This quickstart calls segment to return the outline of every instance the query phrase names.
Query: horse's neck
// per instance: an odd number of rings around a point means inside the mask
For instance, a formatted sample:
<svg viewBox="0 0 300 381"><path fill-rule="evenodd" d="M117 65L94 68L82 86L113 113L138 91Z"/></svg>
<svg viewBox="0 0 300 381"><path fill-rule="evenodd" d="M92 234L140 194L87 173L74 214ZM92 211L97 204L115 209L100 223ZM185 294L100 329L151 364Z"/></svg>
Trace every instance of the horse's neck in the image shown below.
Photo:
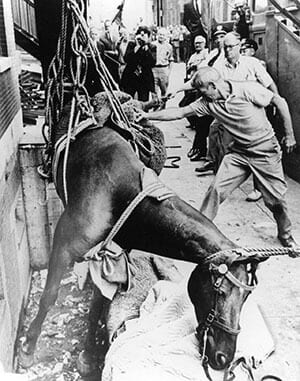
<svg viewBox="0 0 300 381"><path fill-rule="evenodd" d="M124 230L121 231L118 237L121 244L125 242L129 244L128 248L136 248L164 256L196 263L200 263L208 256L212 254L223 250L236 248L235 244L222 234L216 226L199 212L177 197L174 197L170 203L163 203L149 206L149 201L144 203L134 219L130 220Z"/></svg>

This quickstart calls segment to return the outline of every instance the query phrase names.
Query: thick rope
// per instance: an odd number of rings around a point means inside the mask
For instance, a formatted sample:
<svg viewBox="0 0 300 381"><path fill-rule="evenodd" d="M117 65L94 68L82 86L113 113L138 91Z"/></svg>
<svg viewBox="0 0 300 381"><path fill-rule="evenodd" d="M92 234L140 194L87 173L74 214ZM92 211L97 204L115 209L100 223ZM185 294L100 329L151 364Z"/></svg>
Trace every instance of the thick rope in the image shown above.
<svg viewBox="0 0 300 381"><path fill-rule="evenodd" d="M247 248L243 248L243 252L244 251L250 254L257 254L261 257L269 258L270 257L274 256L289 255L291 254L296 250L292 248L280 247L258 248L249 248L245 247Z"/></svg>
<svg viewBox="0 0 300 381"><path fill-rule="evenodd" d="M151 194L152 192L165 187L163 184L159 183L152 183L145 187L131 202L119 218L103 243L102 248L105 247L104 248L112 241L114 237L118 232L129 217L133 211L143 199Z"/></svg>
<svg viewBox="0 0 300 381"><path fill-rule="evenodd" d="M257 256L257 257L262 258L267 258L275 256L284 256L282 255L294 256L291 254L295 254L295 248L285 247L276 247L256 248L252 248L244 247L242 248L236 248L223 250L212 254L205 259L205 263L209 263L214 259L218 257L223 254L228 254L228 255L232 254L243 255L248 254L249 258ZM300 247L299 250L299 255L297 256L300 256Z"/></svg>

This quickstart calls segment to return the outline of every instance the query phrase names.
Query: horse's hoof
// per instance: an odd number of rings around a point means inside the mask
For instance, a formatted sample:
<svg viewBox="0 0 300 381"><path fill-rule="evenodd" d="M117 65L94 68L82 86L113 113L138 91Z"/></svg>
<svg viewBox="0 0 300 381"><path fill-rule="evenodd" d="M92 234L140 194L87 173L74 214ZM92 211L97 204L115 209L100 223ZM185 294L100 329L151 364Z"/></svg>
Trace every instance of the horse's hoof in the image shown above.
<svg viewBox="0 0 300 381"><path fill-rule="evenodd" d="M24 368L29 368L33 365L34 361L34 353L30 354L26 352L22 344L19 351L18 358L18 363Z"/></svg>
<svg viewBox="0 0 300 381"><path fill-rule="evenodd" d="M88 353L88 352L83 350L79 355L77 361L77 369L80 374L82 377L86 377L91 375L99 371L99 370L96 358Z"/></svg>

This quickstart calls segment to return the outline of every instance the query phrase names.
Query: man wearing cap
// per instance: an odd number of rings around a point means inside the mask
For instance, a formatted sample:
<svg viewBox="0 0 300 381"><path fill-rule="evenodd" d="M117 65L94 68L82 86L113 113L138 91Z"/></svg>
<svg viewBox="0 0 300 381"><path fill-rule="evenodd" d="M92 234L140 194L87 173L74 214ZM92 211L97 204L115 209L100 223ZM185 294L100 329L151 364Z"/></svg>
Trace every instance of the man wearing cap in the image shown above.
<svg viewBox="0 0 300 381"><path fill-rule="evenodd" d="M231 32L226 34L223 41L224 54L224 58L218 59L212 66L217 69L223 79L227 80L242 81L257 81L265 87L276 93L278 93L277 87L272 79L258 59L252 57L242 56L240 53L240 44L241 40L239 34L235 32ZM231 141L230 135L222 127L212 123L210 127L209 138L209 150L206 161L199 167L195 169L196 173L205 174L212 171L216 171L221 162L223 157L226 152Z"/></svg>
<svg viewBox="0 0 300 381"><path fill-rule="evenodd" d="M282 153L274 132L266 116L264 108L269 104L274 104L281 115L285 132L283 144L287 153L292 152L296 145L290 113L286 101L280 96L254 81L240 82L225 80L221 77L217 70L211 67L201 67L193 78L193 85L202 96L191 104L182 108L170 108L162 111L146 113L136 109L136 122L145 119L167 121L179 119L194 115L200 116L211 115L217 119L232 136L233 143L224 157L215 177L208 190L202 203L200 210L205 216L212 220L216 217L219 206L225 199L249 177L251 173L255 176L266 206L270 209L277 224L278 238L284 247L298 248L298 246L292 236L290 220L288 216L285 195L287 187L284 177L281 159Z"/></svg>
<svg viewBox="0 0 300 381"><path fill-rule="evenodd" d="M157 40L152 43L155 48L156 52L156 63L153 69L154 80L155 84L155 91L158 96L159 91L161 96L165 96L169 81L169 77L172 66L174 60L173 55L173 49L172 45L168 41L168 32L166 28L159 28L157 32Z"/></svg>
<svg viewBox="0 0 300 381"><path fill-rule="evenodd" d="M220 59L224 58L223 42L224 38L227 33L223 26L222 25L218 25L215 30L212 34L213 40L215 47L214 49L210 51L206 60L203 64L205 66L213 66L216 61Z"/></svg>

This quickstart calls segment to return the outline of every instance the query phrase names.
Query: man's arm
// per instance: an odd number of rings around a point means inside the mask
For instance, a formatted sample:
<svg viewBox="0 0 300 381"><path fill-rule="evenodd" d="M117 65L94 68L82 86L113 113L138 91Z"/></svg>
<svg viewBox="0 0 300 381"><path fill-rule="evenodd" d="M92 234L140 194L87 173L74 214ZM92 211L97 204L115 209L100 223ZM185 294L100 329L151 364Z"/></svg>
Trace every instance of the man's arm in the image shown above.
<svg viewBox="0 0 300 381"><path fill-rule="evenodd" d="M176 120L195 115L194 111L190 106L186 106L181 108L175 107L165 109L160 111L156 111L147 113L141 110L137 109L135 109L135 121L138 122L144 119L150 120L169 121Z"/></svg>
<svg viewBox="0 0 300 381"><path fill-rule="evenodd" d="M283 138L281 143L284 144L285 149L287 153L291 153L294 149L296 146L296 141L295 139L293 130L291 117L289 109L286 100L277 94L274 94L274 95L271 101L271 104L275 105L283 121L283 124L285 133L285 137Z"/></svg>
<svg viewBox="0 0 300 381"><path fill-rule="evenodd" d="M171 92L167 91L167 95L170 99L171 98L175 97L177 93L183 92L185 91L194 90L194 87L192 85L192 79L190 79L190 80L186 82L182 85L180 86L175 90Z"/></svg>
<svg viewBox="0 0 300 381"><path fill-rule="evenodd" d="M267 88L276 94L279 94L278 89L273 79L272 80L271 84L267 87Z"/></svg>

